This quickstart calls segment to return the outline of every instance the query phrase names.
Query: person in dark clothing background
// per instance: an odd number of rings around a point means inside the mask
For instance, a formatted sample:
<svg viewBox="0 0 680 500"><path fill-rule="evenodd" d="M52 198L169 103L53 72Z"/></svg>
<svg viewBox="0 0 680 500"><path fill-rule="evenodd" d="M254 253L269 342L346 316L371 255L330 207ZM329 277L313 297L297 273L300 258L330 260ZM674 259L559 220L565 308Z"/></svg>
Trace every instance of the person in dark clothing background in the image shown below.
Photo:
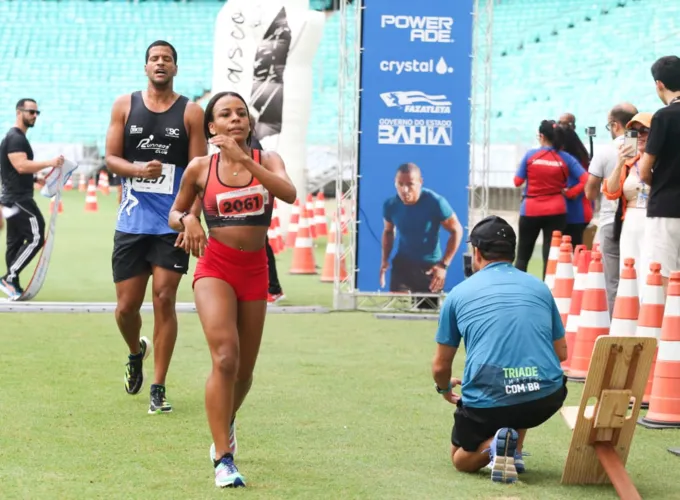
<svg viewBox="0 0 680 500"><path fill-rule="evenodd" d="M38 253L44 245L45 221L34 199L34 175L46 168L63 166L64 160L63 155L47 161L34 161L33 151L26 135L28 129L34 126L40 112L35 99L23 98L16 103L16 122L0 143L0 181L2 188L0 195L0 205L4 206L7 229L6 260L7 272L0 280L0 289L10 297L20 297L23 292L19 280L19 275Z"/></svg>
<svg viewBox="0 0 680 500"><path fill-rule="evenodd" d="M267 236L266 241L266 249L268 261L269 275L269 286L268 303L275 303L285 298L283 291L278 278L275 256ZM251 138L251 147L254 149L263 149L261 144L254 134ZM251 130L255 131L256 122L252 114L250 116Z"/></svg>

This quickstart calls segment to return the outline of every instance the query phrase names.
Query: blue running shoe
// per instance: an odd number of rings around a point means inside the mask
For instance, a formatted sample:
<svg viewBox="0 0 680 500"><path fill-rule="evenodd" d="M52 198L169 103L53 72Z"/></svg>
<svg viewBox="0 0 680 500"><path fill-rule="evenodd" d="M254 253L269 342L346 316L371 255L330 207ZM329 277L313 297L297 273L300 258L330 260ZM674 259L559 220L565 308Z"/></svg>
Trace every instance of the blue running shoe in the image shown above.
<svg viewBox="0 0 680 500"><path fill-rule="evenodd" d="M216 486L221 488L232 487L234 488L239 487L246 487L245 479L239 472L230 455L225 455L215 467L215 482Z"/></svg>
<svg viewBox="0 0 680 500"><path fill-rule="evenodd" d="M518 435L517 431L511 428L502 428L497 431L491 444L490 451L491 462L490 466L491 470L491 478L492 482L508 483L508 484L517 482L517 471L515 461L517 447Z"/></svg>
<svg viewBox="0 0 680 500"><path fill-rule="evenodd" d="M518 474L524 473L525 471L525 465L523 457L523 453L516 451L515 454L514 461L516 470Z"/></svg>

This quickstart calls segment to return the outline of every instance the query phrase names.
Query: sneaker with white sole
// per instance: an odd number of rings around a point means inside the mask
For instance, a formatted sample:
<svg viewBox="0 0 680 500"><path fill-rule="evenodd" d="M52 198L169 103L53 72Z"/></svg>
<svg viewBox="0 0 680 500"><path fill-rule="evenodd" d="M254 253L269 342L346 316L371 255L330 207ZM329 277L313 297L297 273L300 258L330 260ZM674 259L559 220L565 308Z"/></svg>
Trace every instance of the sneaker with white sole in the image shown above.
<svg viewBox="0 0 680 500"><path fill-rule="evenodd" d="M233 487L233 488L246 486L245 479L238 470L233 461L233 457L229 454L223 456L215 466L215 483L217 487L224 488Z"/></svg>
<svg viewBox="0 0 680 500"><path fill-rule="evenodd" d="M518 472L515 463L516 452L517 450L518 435L517 431L511 428L501 428L496 433L491 444L489 452L491 459L491 481L510 484L516 482Z"/></svg>

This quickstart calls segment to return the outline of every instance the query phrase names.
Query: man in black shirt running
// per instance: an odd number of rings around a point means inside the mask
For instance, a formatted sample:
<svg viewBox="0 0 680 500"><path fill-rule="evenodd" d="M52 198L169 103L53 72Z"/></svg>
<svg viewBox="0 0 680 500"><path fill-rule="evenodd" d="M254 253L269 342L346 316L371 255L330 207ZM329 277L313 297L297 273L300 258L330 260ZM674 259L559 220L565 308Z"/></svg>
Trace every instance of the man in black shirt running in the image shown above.
<svg viewBox="0 0 680 500"><path fill-rule="evenodd" d="M18 276L37 254L44 244L45 221L34 199L34 175L47 167L61 167L64 162L63 155L48 161L33 161L33 152L26 135L27 130L35 125L39 111L35 99L23 98L16 103L16 125L10 129L0 144L0 180L2 187L0 194L0 204L4 206L7 227L6 246L6 257L7 273L0 278L0 289L10 297L18 297L23 293Z"/></svg>

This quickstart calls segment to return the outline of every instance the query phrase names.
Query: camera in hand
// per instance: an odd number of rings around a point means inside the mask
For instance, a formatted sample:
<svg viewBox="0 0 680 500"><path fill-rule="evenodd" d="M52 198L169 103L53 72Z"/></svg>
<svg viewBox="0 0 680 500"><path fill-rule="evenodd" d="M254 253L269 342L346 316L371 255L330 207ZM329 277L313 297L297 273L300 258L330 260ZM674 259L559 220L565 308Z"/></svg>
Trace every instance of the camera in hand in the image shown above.
<svg viewBox="0 0 680 500"><path fill-rule="evenodd" d="M586 127L585 132L586 136L591 137L595 137L596 135L596 127Z"/></svg>

